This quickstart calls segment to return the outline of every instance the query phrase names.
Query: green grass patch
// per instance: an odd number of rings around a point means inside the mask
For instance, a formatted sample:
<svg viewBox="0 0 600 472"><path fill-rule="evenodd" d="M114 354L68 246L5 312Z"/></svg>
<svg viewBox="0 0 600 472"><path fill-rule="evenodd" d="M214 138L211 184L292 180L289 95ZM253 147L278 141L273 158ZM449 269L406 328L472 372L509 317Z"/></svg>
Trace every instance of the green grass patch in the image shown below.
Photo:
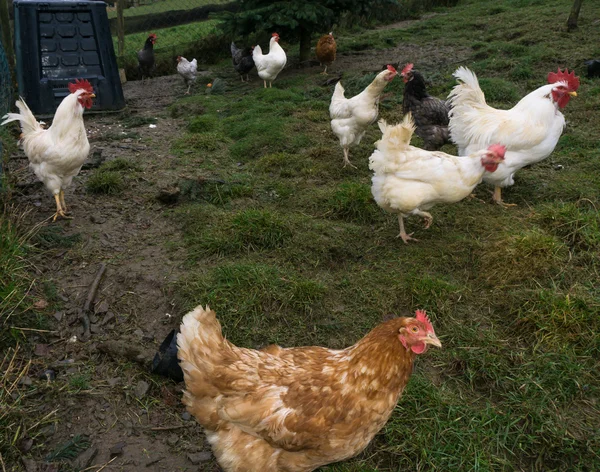
<svg viewBox="0 0 600 472"><path fill-rule="evenodd" d="M126 185L125 180L119 171L107 170L103 170L99 168L89 177L86 183L86 188L89 192L98 194L115 195L119 194L124 190Z"/></svg>

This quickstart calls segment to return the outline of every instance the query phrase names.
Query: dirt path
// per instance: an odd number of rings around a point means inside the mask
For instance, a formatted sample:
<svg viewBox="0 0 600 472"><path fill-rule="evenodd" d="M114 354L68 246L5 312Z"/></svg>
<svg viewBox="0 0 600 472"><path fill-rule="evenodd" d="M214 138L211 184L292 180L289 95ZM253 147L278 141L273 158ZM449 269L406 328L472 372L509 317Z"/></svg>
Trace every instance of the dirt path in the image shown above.
<svg viewBox="0 0 600 472"><path fill-rule="evenodd" d="M184 122L170 117L166 108L183 93L183 84L178 76L160 77L142 86L139 82L128 82L124 88L128 109L124 114L88 115L85 119L92 148L89 156L100 153L105 163L120 158L139 166L139 171L126 171L126 190L115 196L91 194L85 190L86 181L96 169L83 170L65 194L74 218L47 224L40 234L53 236L60 242L35 260L39 280L47 280L46 288L62 306L52 321L59 333L49 345L43 344L30 372L31 379L50 366L56 373L56 382L64 385L64 395L49 386L40 389L41 417L50 413L49 425L34 443L34 448L44 442L51 449L79 434L88 436L92 444L78 459L81 468L114 460L103 470L193 471L212 469L213 463L199 426L184 412L179 385L146 374L146 369L160 343L171 329L176 327L175 309L169 286L181 276L185 252L179 248L180 233L165 213L166 207L155 199L161 187L178 179L179 174L193 175L193 169L178 165L176 158L169 154L172 137L180 132ZM25 167L27 163L21 154L11 161L11 169L17 176L20 190L14 198L17 203L28 209L27 224L33 226L54 213L53 200ZM77 315L102 262L107 266L96 300L91 340L86 343L67 341L83 334ZM141 126L125 130L122 123L131 123L134 118L156 118L156 127ZM136 363L135 355L120 352L125 346L141 353L140 362ZM80 241L70 249L67 241Z"/></svg>

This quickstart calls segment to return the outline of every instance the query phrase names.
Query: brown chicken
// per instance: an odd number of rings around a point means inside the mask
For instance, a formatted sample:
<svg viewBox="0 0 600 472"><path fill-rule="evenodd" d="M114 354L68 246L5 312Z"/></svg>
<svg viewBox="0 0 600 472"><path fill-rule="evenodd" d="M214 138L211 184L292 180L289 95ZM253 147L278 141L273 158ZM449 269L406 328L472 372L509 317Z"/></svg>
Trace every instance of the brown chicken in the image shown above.
<svg viewBox="0 0 600 472"><path fill-rule="evenodd" d="M237 347L224 338L213 310L200 306L184 316L178 338L178 354L186 385L182 401L203 427L219 463L225 472L308 472L326 464L350 458L364 449L389 418L410 377L416 355L426 352L430 345L442 347L424 311L416 311L416 318L396 318L379 325L354 345L340 351L319 347L282 348L274 345L260 351Z"/></svg>
<svg viewBox="0 0 600 472"><path fill-rule="evenodd" d="M434 151L439 149L446 143L450 143L450 136L448 127L450 106L447 102L429 95L426 89L425 81L421 73L413 69L413 64L408 63L404 68L400 74L405 84L403 99L403 114L411 112L416 128L415 134L422 138L424 142L423 148L427 150Z"/></svg>
<svg viewBox="0 0 600 472"><path fill-rule="evenodd" d="M327 67L332 64L335 60L336 56L336 43L332 31L330 33L321 37L318 42L316 48L316 55L321 65L325 65L325 68L322 74L327 75Z"/></svg>

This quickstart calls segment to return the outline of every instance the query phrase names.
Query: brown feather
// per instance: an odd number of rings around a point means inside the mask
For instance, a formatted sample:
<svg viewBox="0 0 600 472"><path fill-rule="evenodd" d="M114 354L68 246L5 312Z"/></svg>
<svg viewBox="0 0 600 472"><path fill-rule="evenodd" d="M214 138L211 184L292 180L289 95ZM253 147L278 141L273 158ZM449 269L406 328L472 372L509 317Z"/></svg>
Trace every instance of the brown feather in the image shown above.
<svg viewBox="0 0 600 472"><path fill-rule="evenodd" d="M321 37L318 42L316 48L316 56L320 63L324 65L329 65L335 61L336 57L336 44L335 40L331 34L328 34Z"/></svg>

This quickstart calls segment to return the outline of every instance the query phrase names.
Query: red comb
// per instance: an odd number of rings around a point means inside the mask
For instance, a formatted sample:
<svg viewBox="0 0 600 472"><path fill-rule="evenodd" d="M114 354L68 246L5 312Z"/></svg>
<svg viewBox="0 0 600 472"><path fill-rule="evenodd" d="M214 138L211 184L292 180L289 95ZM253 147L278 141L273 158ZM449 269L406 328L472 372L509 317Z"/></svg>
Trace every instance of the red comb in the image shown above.
<svg viewBox="0 0 600 472"><path fill-rule="evenodd" d="M506 147L503 145L497 144L493 144L488 147L488 151L495 153L497 155L503 159L506 151Z"/></svg>
<svg viewBox="0 0 600 472"><path fill-rule="evenodd" d="M549 72L547 79L549 84L552 84L561 81L567 82L569 91L575 91L579 88L580 82L579 77L575 76L574 70L569 73L568 69L565 69L563 73L559 68L557 72Z"/></svg>
<svg viewBox="0 0 600 472"><path fill-rule="evenodd" d="M68 84L68 88L70 93L75 93L76 91L81 89L87 91L85 92L93 93L93 88L89 81L85 79L79 80L81 79L76 79L74 83L70 83Z"/></svg>
<svg viewBox="0 0 600 472"><path fill-rule="evenodd" d="M409 63L402 69L401 74L402 75L409 73L412 69L413 69L414 65L413 63Z"/></svg>
<svg viewBox="0 0 600 472"><path fill-rule="evenodd" d="M395 68L391 65L387 65L387 69L388 71L396 73L397 72Z"/></svg>
<svg viewBox="0 0 600 472"><path fill-rule="evenodd" d="M422 310L417 310L416 313L416 319L419 321L423 322L427 327L427 331L433 331L433 327L428 316L427 317L426 311Z"/></svg>
<svg viewBox="0 0 600 472"><path fill-rule="evenodd" d="M157 37L157 35L153 33L150 33L149 36L150 37L153 39L156 39Z"/></svg>
<svg viewBox="0 0 600 472"><path fill-rule="evenodd" d="M279 37L279 34L275 32L273 34L272 32L272 37Z"/></svg>

